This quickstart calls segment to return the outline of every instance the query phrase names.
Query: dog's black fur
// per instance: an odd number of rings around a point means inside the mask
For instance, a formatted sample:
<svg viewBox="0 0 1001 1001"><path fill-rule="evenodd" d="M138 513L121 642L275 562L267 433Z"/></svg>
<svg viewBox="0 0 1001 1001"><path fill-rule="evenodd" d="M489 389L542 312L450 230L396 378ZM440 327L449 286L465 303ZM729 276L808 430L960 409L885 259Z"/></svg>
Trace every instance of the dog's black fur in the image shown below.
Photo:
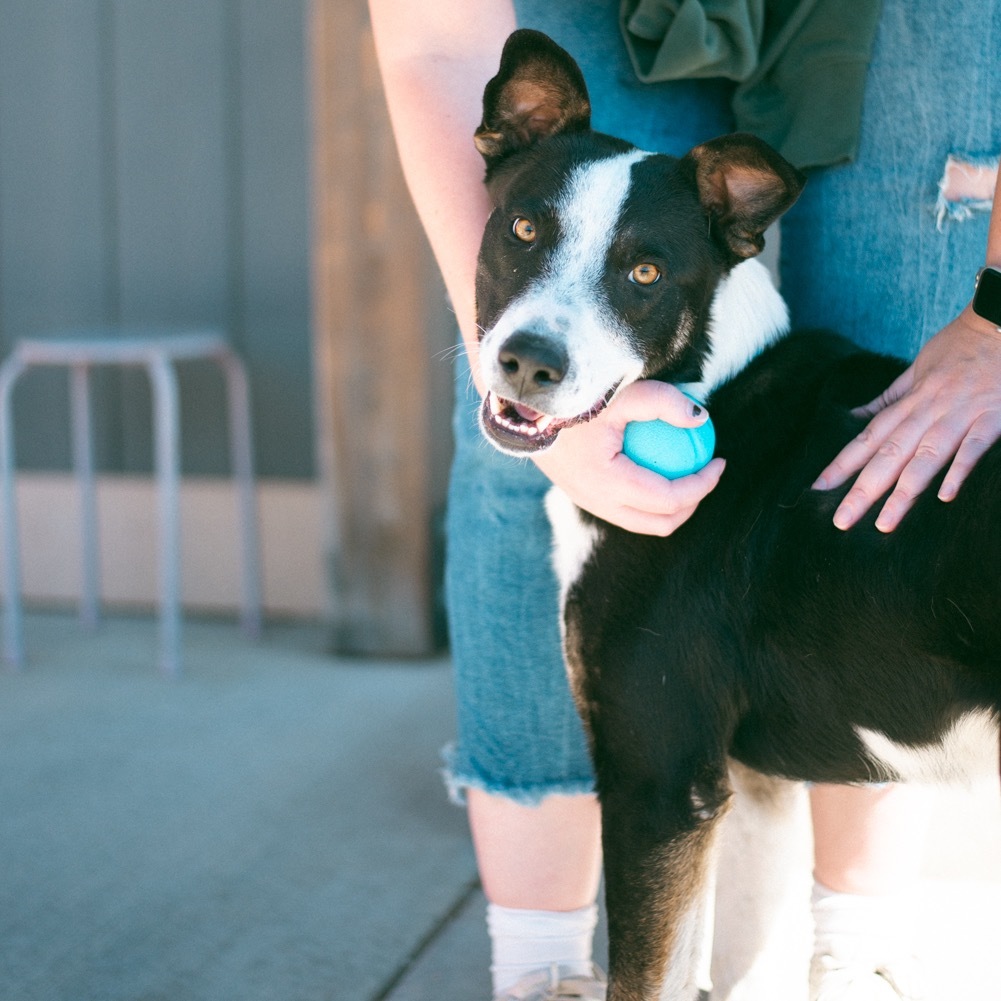
<svg viewBox="0 0 1001 1001"><path fill-rule="evenodd" d="M602 807L613 1001L637 1001L657 996L669 962L684 963L678 932L703 884L713 830L728 801L728 757L769 775L829 782L870 782L902 778L864 745L858 728L875 731L908 748L932 748L970 710L997 720L1001 699L1001 448L987 452L952 503L941 503L931 486L892 535L875 530L873 514L845 533L833 527L832 514L847 488L822 493L810 488L819 472L864 425L851 411L880 394L903 369L903 362L864 351L834 333L813 331L785 336L712 393L708 403L727 468L719 484L684 525L666 539L633 535L578 511L579 529L594 540L576 579L564 581L566 654L574 692L589 732ZM795 200L802 179L775 153L748 137L732 137L702 146L683 158L651 157L632 167L632 184L603 273L606 300L631 332L646 364L642 375L676 383L698 381L711 339L709 308L718 285L732 267L761 250L763 229ZM629 150L628 143L589 131L587 94L571 58L538 32L518 32L509 42L499 74L488 89L477 144L488 163L487 183L497 208L485 232L477 286L479 321L488 332L511 302L545 270L547 249L561 238L551 199L576 165ZM523 380L517 402L543 413L549 385L573 352L572 332L543 379ZM656 260L665 276L652 290L617 281L638 260ZM509 451L545 447L559 430L537 444L488 423L487 435ZM529 248L510 235L511 219L528 216L538 234ZM668 973L676 999L694 997L693 976ZM673 342L682 308L694 317L686 344ZM546 353L545 332L531 331L533 365ZM492 387L507 400L514 383Z"/></svg>

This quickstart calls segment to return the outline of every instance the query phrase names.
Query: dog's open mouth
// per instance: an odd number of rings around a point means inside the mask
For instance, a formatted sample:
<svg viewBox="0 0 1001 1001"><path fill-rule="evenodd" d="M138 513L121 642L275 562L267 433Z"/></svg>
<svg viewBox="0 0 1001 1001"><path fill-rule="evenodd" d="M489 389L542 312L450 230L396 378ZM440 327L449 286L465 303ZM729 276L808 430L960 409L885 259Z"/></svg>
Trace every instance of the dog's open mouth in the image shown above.
<svg viewBox="0 0 1001 1001"><path fill-rule="evenodd" d="M533 452L542 450L553 444L559 432L565 428L591 420L605 409L618 388L618 383L606 392L603 397L587 410L571 418L558 418L533 409L525 404L503 398L491 390L484 399L481 412L482 424L489 437L504 450L522 452Z"/></svg>

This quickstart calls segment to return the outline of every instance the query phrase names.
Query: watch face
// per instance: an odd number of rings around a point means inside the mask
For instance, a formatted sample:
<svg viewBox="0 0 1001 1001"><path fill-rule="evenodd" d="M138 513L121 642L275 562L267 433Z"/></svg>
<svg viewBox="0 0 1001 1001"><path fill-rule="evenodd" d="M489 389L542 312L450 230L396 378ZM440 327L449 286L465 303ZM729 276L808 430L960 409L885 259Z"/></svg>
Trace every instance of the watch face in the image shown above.
<svg viewBox="0 0 1001 1001"><path fill-rule="evenodd" d="M972 305L974 311L980 316L1001 327L1001 271L989 267L983 269L980 275Z"/></svg>

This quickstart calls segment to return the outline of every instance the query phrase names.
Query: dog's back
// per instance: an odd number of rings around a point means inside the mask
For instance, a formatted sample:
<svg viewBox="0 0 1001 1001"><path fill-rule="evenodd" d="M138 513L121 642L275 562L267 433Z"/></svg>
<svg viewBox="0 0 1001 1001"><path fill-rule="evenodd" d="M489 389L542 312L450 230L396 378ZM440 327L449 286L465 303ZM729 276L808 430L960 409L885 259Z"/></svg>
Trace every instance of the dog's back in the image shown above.
<svg viewBox="0 0 1001 1001"><path fill-rule="evenodd" d="M729 458L726 475L689 521L666 540L635 536L608 526L567 597L568 634L589 646L581 660L630 662L630 700L619 694L608 703L622 708L622 726L674 683L705 701L696 714L714 714L713 736L746 765L787 777L828 781L879 781L909 777L954 777L970 767L968 747L958 761L954 729L972 711L978 736L1001 700L1001 573L1001 450L995 448L982 460L956 501L943 505L929 489L894 534L882 534L867 520L846 533L833 528L832 514L846 489L823 493L810 489L817 472L862 426L850 410L872 398L899 373L904 363L869 353L830 333L808 332L787 337L714 394L710 401L720 453ZM861 734L878 731L895 744L925 748L917 774L899 774L901 755L886 761ZM692 696L668 695L669 730L681 727ZM982 755L996 764L996 750L986 743Z"/></svg>

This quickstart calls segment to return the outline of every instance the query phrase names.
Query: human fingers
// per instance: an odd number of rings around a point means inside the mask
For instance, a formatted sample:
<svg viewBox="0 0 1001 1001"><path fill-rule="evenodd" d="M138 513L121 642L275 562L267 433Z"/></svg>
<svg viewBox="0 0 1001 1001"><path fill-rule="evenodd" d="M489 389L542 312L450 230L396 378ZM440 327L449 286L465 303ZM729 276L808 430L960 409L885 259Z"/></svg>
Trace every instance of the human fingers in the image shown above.
<svg viewBox="0 0 1001 1001"><path fill-rule="evenodd" d="M864 469L835 514L833 523L840 528L846 528L857 522L881 496L891 491L876 517L875 528L886 533L893 531L957 450L963 439L962 432L947 422L938 422L922 435L914 422L906 422L900 426L898 437L887 440L873 459ZM916 432L918 436L917 444L912 444Z"/></svg>
<svg viewBox="0 0 1001 1001"><path fill-rule="evenodd" d="M826 490L840 486L857 473L869 462L902 419L899 411L893 408L901 399L905 399L913 386L914 378L912 365L885 391L865 406L857 408L852 412L854 416L871 419L859 434L847 444L819 475L813 485L813 489Z"/></svg>
<svg viewBox="0 0 1001 1001"><path fill-rule="evenodd" d="M635 465L623 457L625 463L637 470L634 475L630 469L623 472L624 483L630 483L631 489L623 495L629 501L617 502L608 497L609 507L601 518L633 533L665 537L671 534L694 514L700 503L716 486L725 468L723 459L715 459L697 473L671 481Z"/></svg>
<svg viewBox="0 0 1001 1001"><path fill-rule="evenodd" d="M661 420L678 427L697 427L708 419L706 408L673 385L653 380L640 380L624 388L611 403L604 417L618 429L624 429L626 424L635 421Z"/></svg>
<svg viewBox="0 0 1001 1001"><path fill-rule="evenodd" d="M577 506L599 518L629 531L645 534L667 535L687 518L706 494L715 487L723 468L723 460L715 460L692 476L669 480L634 463L621 453L622 435L603 423L600 418L587 424L564 430L551 448L533 457L535 462L553 483L560 487Z"/></svg>
<svg viewBox="0 0 1001 1001"><path fill-rule="evenodd" d="M1001 415L995 412L982 414L973 424L961 442L937 495L940 500L947 502L952 500L958 495L960 487L979 460L1001 437Z"/></svg>
<svg viewBox="0 0 1001 1001"><path fill-rule="evenodd" d="M955 499L964 481L981 457L1001 436L1001 413L993 409L973 416L969 410L961 409L942 416L930 426L917 414L897 425L892 435L884 440L876 454L863 470L835 513L834 522L838 528L849 528L865 514L876 500L892 488L876 519L875 526L879 531L890 532L896 528L921 494L944 468L949 467L937 494L944 501Z"/></svg>
<svg viewBox="0 0 1001 1001"><path fill-rule="evenodd" d="M689 519L696 510L695 506L677 511L671 515L654 515L645 511L629 508L623 508L617 515L614 523L626 531L636 534L664 538L669 537Z"/></svg>
<svg viewBox="0 0 1001 1001"><path fill-rule="evenodd" d="M663 383L641 382L625 388L607 410L591 421L564 429L551 447L533 456L534 461L550 480L561 488L577 506L604 520L630 531L660 535L668 534L688 517L704 496L716 485L723 468L722 460L709 464L693 476L670 480L635 463L622 453L624 428L630 421L660 419L697 424L705 419L703 407L698 414L692 401L673 387Z"/></svg>
<svg viewBox="0 0 1001 1001"><path fill-rule="evenodd" d="M860 453L870 451L855 481L835 512L834 523L838 528L846 529L857 523L882 496L887 497L876 520L876 526L880 531L889 532L896 528L919 496L958 453L971 427L972 420L964 408L935 410L934 400L921 401L916 393L877 415L858 438L848 447L858 444ZM956 490L975 461L978 434L964 452L964 457L955 473Z"/></svg>

